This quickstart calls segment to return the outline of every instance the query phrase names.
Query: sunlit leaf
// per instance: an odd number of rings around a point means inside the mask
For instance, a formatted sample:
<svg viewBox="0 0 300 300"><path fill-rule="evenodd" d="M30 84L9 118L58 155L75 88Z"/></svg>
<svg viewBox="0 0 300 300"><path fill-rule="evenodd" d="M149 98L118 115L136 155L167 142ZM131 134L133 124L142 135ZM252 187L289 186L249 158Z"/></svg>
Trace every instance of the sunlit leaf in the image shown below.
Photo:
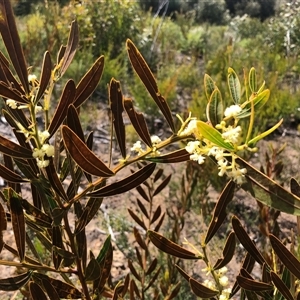
<svg viewBox="0 0 300 300"><path fill-rule="evenodd" d="M11 1L1 0L0 3L0 10L1 14L0 23L0 32L2 36L3 41L6 47L8 55L10 56L11 61L18 76L23 86L25 93L29 95L29 86L28 77L27 66L21 45L20 39L19 37L11 3Z"/></svg>
<svg viewBox="0 0 300 300"><path fill-rule="evenodd" d="M205 74L204 77L204 87L207 100L209 101L211 97L211 95L214 91L216 88L215 82L213 80L208 74Z"/></svg>
<svg viewBox="0 0 300 300"><path fill-rule="evenodd" d="M213 216L206 234L205 241L205 245L209 242L216 232L220 227L225 219L227 215L226 212L226 208L228 204L232 201L234 193L235 185L234 181L229 181L225 187L220 195L220 196L214 209Z"/></svg>
<svg viewBox="0 0 300 300"><path fill-rule="evenodd" d="M136 187L141 184L147 179L150 177L153 172L155 168L156 164L149 164L134 173L125 178L121 180L105 186L88 194L88 196L97 197L106 197L116 195L122 193L124 193Z"/></svg>
<svg viewBox="0 0 300 300"><path fill-rule="evenodd" d="M261 108L266 104L269 99L270 95L270 90L267 89L263 91L255 96L252 97L254 98L250 101L254 101L253 102L254 111L260 111ZM238 115L237 113L237 118L242 119L240 118L245 118L251 115L251 103L248 103L242 110Z"/></svg>
<svg viewBox="0 0 300 300"><path fill-rule="evenodd" d="M214 126L215 126L221 122L223 118L224 110L222 96L220 91L216 88L212 93L206 108L206 113L208 120Z"/></svg>
<svg viewBox="0 0 300 300"><path fill-rule="evenodd" d="M255 93L257 90L257 83L256 72L255 68L252 67L249 72L249 86L252 93Z"/></svg>
<svg viewBox="0 0 300 300"><path fill-rule="evenodd" d="M178 245L170 240L166 238L154 231L150 230L148 230L148 234L149 238L154 245L162 251L166 253L179 258L188 259L199 259L201 258L194 253Z"/></svg>
<svg viewBox="0 0 300 300"><path fill-rule="evenodd" d="M110 106L113 118L113 124L116 137L122 156L125 160L126 157L125 132L125 126L123 120L122 114L124 109L123 106L123 97L121 89L120 82L116 80L114 78L110 80L109 92L109 96Z"/></svg>
<svg viewBox="0 0 300 300"><path fill-rule="evenodd" d="M197 128L199 131L203 136L205 138L213 143L218 146L229 151L233 151L234 149L234 147L229 143L224 141L221 134L218 130L206 123L202 121L197 121Z"/></svg>
<svg viewBox="0 0 300 300"><path fill-rule="evenodd" d="M11 214L11 219L16 243L20 260L21 262L24 260L25 254L25 221L23 209L19 198L15 197L11 197L9 202Z"/></svg>
<svg viewBox="0 0 300 300"><path fill-rule="evenodd" d="M283 122L283 119L280 120L280 121L271 128L264 132L258 135L252 139L248 141L248 145L254 145L260 140L267 136L273 132L278 128L280 127Z"/></svg>
<svg viewBox="0 0 300 300"><path fill-rule="evenodd" d="M141 54L131 40L128 39L126 43L128 55L131 63L135 71L141 80L156 103L159 108L166 119L172 131L175 132L175 127L171 112L169 107L165 99L160 93L155 79L149 67L144 59Z"/></svg>
<svg viewBox="0 0 300 300"><path fill-rule="evenodd" d="M68 151L76 163L86 172L92 175L103 177L109 177L114 175L113 171L108 168L100 159L96 157L94 153L89 149L71 129L66 126L62 126L62 134L65 147Z"/></svg>
<svg viewBox="0 0 300 300"><path fill-rule="evenodd" d="M241 87L239 79L237 75L233 69L232 68L228 68L228 84L231 96L235 104L239 104L241 99Z"/></svg>

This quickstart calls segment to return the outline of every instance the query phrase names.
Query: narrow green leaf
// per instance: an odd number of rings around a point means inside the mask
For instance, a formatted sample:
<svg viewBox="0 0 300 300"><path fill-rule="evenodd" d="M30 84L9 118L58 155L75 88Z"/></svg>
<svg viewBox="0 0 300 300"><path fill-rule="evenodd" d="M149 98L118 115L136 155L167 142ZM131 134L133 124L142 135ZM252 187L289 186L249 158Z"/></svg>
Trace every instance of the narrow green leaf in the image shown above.
<svg viewBox="0 0 300 300"><path fill-rule="evenodd" d="M219 131L208 124L202 121L197 121L197 128L199 131L203 136L205 138L213 143L218 146L224 149L229 151L233 151L234 149L234 147L229 143L224 141L220 132Z"/></svg>
<svg viewBox="0 0 300 300"><path fill-rule="evenodd" d="M91 67L80 81L76 87L76 91L74 103L73 103L76 108L80 107L92 94L94 92L98 85L100 80L103 73L104 65L104 56L100 56L94 63L92 67Z"/></svg>
<svg viewBox="0 0 300 300"><path fill-rule="evenodd" d="M19 256L21 263L24 259L25 255L25 221L23 209L19 198L15 197L11 197L9 202L11 213L11 217L12 225L16 242L17 247Z"/></svg>
<svg viewBox="0 0 300 300"><path fill-rule="evenodd" d="M213 216L206 234L205 240L205 244L207 244L211 239L220 227L225 219L227 215L226 212L226 208L228 204L232 201L234 193L235 185L234 181L229 181L225 187L220 195L220 196L214 209Z"/></svg>
<svg viewBox="0 0 300 300"><path fill-rule="evenodd" d="M265 259L256 247L253 241L252 241L239 220L236 216L232 216L232 225L235 233L240 242L243 246L257 262L261 265L264 263L268 264L267 263Z"/></svg>
<svg viewBox="0 0 300 300"><path fill-rule="evenodd" d="M278 123L268 130L260 134L254 138L249 141L248 144L249 145L251 146L254 145L260 140L267 136L273 132L278 128L280 127L283 122L283 119L281 119Z"/></svg>
<svg viewBox="0 0 300 300"><path fill-rule="evenodd" d="M206 112L207 117L209 122L215 127L218 123L219 125L223 119L224 111L222 96L220 91L216 88L211 95L210 99L207 105Z"/></svg>
<svg viewBox="0 0 300 300"><path fill-rule="evenodd" d="M210 289L196 280L192 278L190 278L189 281L190 286L194 294L199 297L204 298L211 298L218 295L219 293L218 291Z"/></svg>
<svg viewBox="0 0 300 300"><path fill-rule="evenodd" d="M11 3L11 1L1 0L0 3L0 12L1 16L0 21L0 31L1 35L9 56L16 72L21 82L25 92L28 96L30 88L29 87L27 67L20 40L20 37L19 37Z"/></svg>
<svg viewBox="0 0 300 300"><path fill-rule="evenodd" d="M242 168L246 168L247 170L245 177L247 181L246 183L242 185L242 188L251 194L257 200L265 205L289 214L300 216L300 198L290 192L258 170L244 160L240 158L236 159L236 161Z"/></svg>
<svg viewBox="0 0 300 300"><path fill-rule="evenodd" d="M126 43L128 55L131 63L135 71L141 80L156 103L159 108L166 119L172 131L175 132L175 127L171 112L169 107L165 99L160 93L155 79L149 67L144 59L141 54L131 40L128 39Z"/></svg>
<svg viewBox="0 0 300 300"><path fill-rule="evenodd" d="M125 126L123 120L122 114L124 109L123 106L123 97L121 89L120 82L116 80L114 78L110 80L109 92L109 96L110 106L113 117L113 123L114 129L120 150L123 158L125 159L126 157L126 147L125 130Z"/></svg>
<svg viewBox="0 0 300 300"><path fill-rule="evenodd" d="M23 273L19 275L16 276L3 279L0 279L0 290L5 291L14 291L18 290L28 282L31 276L32 272L33 271L28 271L30 272Z"/></svg>
<svg viewBox="0 0 300 300"><path fill-rule="evenodd" d="M194 253L180 246L166 238L154 231L150 230L148 230L148 234L149 238L154 245L162 251L166 253L179 258L188 259L199 259L202 258L198 256Z"/></svg>
<svg viewBox="0 0 300 300"><path fill-rule="evenodd" d="M216 88L215 82L213 80L208 74L205 74L204 77L204 86L206 97L209 102L210 99L212 94Z"/></svg>
<svg viewBox="0 0 300 300"><path fill-rule="evenodd" d="M270 91L271 90L267 89L265 90L253 97L254 98L250 101L253 101L254 110L256 111L260 111L261 108L266 104L269 99L270 95ZM242 119L240 118L245 118L251 115L251 103L248 103L237 116L237 118Z"/></svg>
<svg viewBox="0 0 300 300"><path fill-rule="evenodd" d="M256 71L254 67L252 67L249 72L249 87L252 93L255 93L257 90L257 84Z"/></svg>
<svg viewBox="0 0 300 300"><path fill-rule="evenodd" d="M80 139L71 129L64 125L62 128L62 134L65 147L68 151L76 163L86 172L93 175L101 177L109 177L115 174L98 158L95 155Z"/></svg>
<svg viewBox="0 0 300 300"><path fill-rule="evenodd" d="M151 163L140 169L134 173L125 178L121 180L105 186L99 189L87 194L88 196L97 197L106 197L124 193L138 186L151 176L156 166L157 165Z"/></svg>
<svg viewBox="0 0 300 300"><path fill-rule="evenodd" d="M237 75L233 69L232 68L228 68L228 84L231 96L235 104L239 104L240 103L241 95L241 87L239 79Z"/></svg>
<svg viewBox="0 0 300 300"><path fill-rule="evenodd" d="M277 237L271 234L270 233L269 237L272 247L279 258L285 266L293 274L299 279L300 279L300 264L299 260L295 257L293 253L291 253Z"/></svg>

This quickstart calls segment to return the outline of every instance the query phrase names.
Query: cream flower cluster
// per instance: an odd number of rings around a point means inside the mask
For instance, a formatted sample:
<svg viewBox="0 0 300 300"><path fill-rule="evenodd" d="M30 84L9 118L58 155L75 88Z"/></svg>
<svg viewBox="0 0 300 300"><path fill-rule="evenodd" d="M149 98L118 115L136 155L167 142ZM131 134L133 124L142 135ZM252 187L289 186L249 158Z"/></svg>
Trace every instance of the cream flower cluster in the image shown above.
<svg viewBox="0 0 300 300"><path fill-rule="evenodd" d="M154 135L152 136L151 137L151 141L153 146L153 150L152 155L159 155L160 153L156 148L156 147L161 141L161 140L158 136ZM141 141L136 141L133 146L130 150L137 153L138 155L142 155L144 152Z"/></svg>
<svg viewBox="0 0 300 300"><path fill-rule="evenodd" d="M229 282L228 277L224 274L227 272L227 268L225 267L224 267L219 270L216 271L216 274L218 278L219 282L220 285L224 288L219 296L219 300L228 300L231 292L231 288L225 288L228 286ZM212 281L208 279L206 279L203 284L207 287L214 290L217 290L216 284ZM203 271L207 271L206 267Z"/></svg>

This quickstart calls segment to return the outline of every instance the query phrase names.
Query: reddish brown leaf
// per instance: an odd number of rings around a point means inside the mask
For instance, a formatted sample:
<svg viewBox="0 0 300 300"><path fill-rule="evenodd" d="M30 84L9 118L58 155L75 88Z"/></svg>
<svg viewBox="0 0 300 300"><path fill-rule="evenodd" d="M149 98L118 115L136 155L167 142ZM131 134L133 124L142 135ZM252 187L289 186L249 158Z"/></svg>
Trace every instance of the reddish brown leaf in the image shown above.
<svg viewBox="0 0 300 300"><path fill-rule="evenodd" d="M81 124L78 114L78 113L74 105L72 104L70 105L69 106L67 112L67 118L66 122L68 127L81 139L81 141L85 142L84 133Z"/></svg>
<svg viewBox="0 0 300 300"><path fill-rule="evenodd" d="M77 22L76 20L71 23L71 27L67 44L66 48L65 48L62 65L60 69L60 72L61 76L63 75L71 63L74 56L75 55L79 40L79 31Z"/></svg>
<svg viewBox="0 0 300 300"><path fill-rule="evenodd" d="M206 234L205 240L205 244L207 244L211 239L220 227L225 219L227 215L226 212L226 208L229 203L233 198L235 186L235 184L232 180L227 183L227 184L223 190L214 209L213 216Z"/></svg>
<svg viewBox="0 0 300 300"><path fill-rule="evenodd" d="M151 220L150 224L153 224L161 215L162 209L161 211L161 206L159 205L155 211Z"/></svg>
<svg viewBox="0 0 300 300"><path fill-rule="evenodd" d="M149 196L147 195L145 191L142 187L143 186L137 186L136 188L140 195L148 202L150 202Z"/></svg>
<svg viewBox="0 0 300 300"><path fill-rule="evenodd" d="M166 119L172 131L175 132L175 127L170 109L166 101L159 91L155 78L143 57L131 40L128 39L126 43L127 47L128 56L135 71L142 81L150 94L158 106L162 113Z"/></svg>
<svg viewBox="0 0 300 300"><path fill-rule="evenodd" d="M7 83L0 81L0 95L6 98L14 100L19 103L26 104L28 103L28 101L25 96L21 94L21 92L16 89L11 87L7 85Z"/></svg>
<svg viewBox="0 0 300 300"><path fill-rule="evenodd" d="M31 276L32 272L33 271L28 271L30 272L23 273L19 275L16 276L3 279L0 279L0 290L5 291L14 291L18 290L28 282Z"/></svg>
<svg viewBox="0 0 300 300"><path fill-rule="evenodd" d="M192 252L180 246L166 238L156 232L149 230L148 229L148 234L149 238L154 245L162 251L166 253L179 258L188 259L199 259L201 258Z"/></svg>
<svg viewBox="0 0 300 300"><path fill-rule="evenodd" d="M271 234L270 233L269 237L272 247L279 258L288 270L293 274L299 279L300 279L300 264L299 260L295 257L293 253L291 253L277 237Z"/></svg>
<svg viewBox="0 0 300 300"><path fill-rule="evenodd" d="M157 266L158 261L156 260L158 259L154 258L145 274L148 275L152 273L155 269Z"/></svg>
<svg viewBox="0 0 300 300"><path fill-rule="evenodd" d="M88 219L88 214L89 216L90 209L89 207L85 207L85 210L84 208L83 212L76 223L76 227L74 233L75 235L79 233L86 227Z"/></svg>
<svg viewBox="0 0 300 300"><path fill-rule="evenodd" d="M174 287L171 292L167 297L168 300L174 299L178 294L180 290L181 286L181 282L179 281Z"/></svg>
<svg viewBox="0 0 300 300"><path fill-rule="evenodd" d="M80 81L77 86L76 89L76 93L74 102L74 106L77 108L81 106L92 94L95 90L101 78L103 72L104 66L104 56L100 56L95 62L92 67L91 67Z"/></svg>
<svg viewBox="0 0 300 300"><path fill-rule="evenodd" d="M19 198L13 197L11 197L9 201L10 208L11 214L11 218L12 226L18 251L18 253L21 263L24 259L25 255L25 221L23 209Z"/></svg>
<svg viewBox="0 0 300 300"><path fill-rule="evenodd" d="M130 285L130 300L136 300L136 298L134 294L135 293L138 297L140 300L141 296L140 298L140 293L136 284L134 280L132 279L131 278Z"/></svg>
<svg viewBox="0 0 300 300"><path fill-rule="evenodd" d="M39 85L39 88L36 96L35 99L36 102L40 100L40 99L43 95L47 87L51 77L51 71L52 67L50 54L47 50L44 55L41 73Z"/></svg>
<svg viewBox="0 0 300 300"><path fill-rule="evenodd" d="M132 100L127 98L123 100L123 105L130 120L136 132L139 136L143 142L151 148L152 146L152 142L145 119L142 113L140 113L136 112L133 106Z"/></svg>
<svg viewBox="0 0 300 300"><path fill-rule="evenodd" d="M223 258L219 259L218 259L213 268L215 270L219 269L227 265L231 260L234 254L235 248L235 233L232 231L231 231L226 240L225 245L223 251Z"/></svg>
<svg viewBox="0 0 300 300"><path fill-rule="evenodd" d="M0 136L0 152L12 157L28 159L33 159L32 153L29 149L19 145L7 139L2 136Z"/></svg>
<svg viewBox="0 0 300 300"><path fill-rule="evenodd" d="M138 248L139 247L135 247L136 254L137 260L137 261L139 264L142 269L144 266L143 260L140 252Z"/></svg>
<svg viewBox="0 0 300 300"><path fill-rule="evenodd" d="M106 186L87 194L88 196L97 197L106 197L124 193L136 187L141 184L147 179L150 177L153 172L155 168L156 164L149 164L134 173L123 179Z"/></svg>
<svg viewBox="0 0 300 300"><path fill-rule="evenodd" d="M1 203L0 204L0 254L2 250L4 245L3 236L3 231L7 229L7 223L6 214L4 209Z"/></svg>
<svg viewBox="0 0 300 300"><path fill-rule="evenodd" d="M145 159L152 162L163 163L175 163L189 161L190 159L190 154L184 149L180 149L168 154L155 157L148 157Z"/></svg>
<svg viewBox="0 0 300 300"><path fill-rule="evenodd" d="M60 226L53 226L52 229L52 241L53 245L59 248L63 248L63 243L61 230ZM59 255L57 251L56 252L53 246L52 248L52 259L55 269L58 269L60 266L62 259L61 255Z"/></svg>
<svg viewBox="0 0 300 300"><path fill-rule="evenodd" d="M45 279L42 279L41 281L44 288L48 295L51 300L60 300L59 296L55 289L49 281Z"/></svg>
<svg viewBox="0 0 300 300"><path fill-rule="evenodd" d="M152 285L153 287L154 282L156 281L158 277L162 267L160 266L157 270L153 276L144 290L147 291Z"/></svg>
<svg viewBox="0 0 300 300"><path fill-rule="evenodd" d="M204 285L195 280L196 279L190 278L189 281L190 286L194 294L199 297L204 298L211 298L219 294L219 292L214 290L212 290L208 288Z"/></svg>
<svg viewBox="0 0 300 300"><path fill-rule="evenodd" d="M295 178L291 178L290 182L291 192L297 196L300 197L300 186L298 182L297 182Z"/></svg>
<svg viewBox="0 0 300 300"><path fill-rule="evenodd" d="M130 215L134 220L137 224L138 224L143 228L146 230L147 230L147 226L145 225L144 221L139 218L131 209L128 209L128 211Z"/></svg>
<svg viewBox="0 0 300 300"><path fill-rule="evenodd" d="M131 272L137 280L141 282L141 278L140 276L134 267L131 260L128 260L128 266Z"/></svg>
<svg viewBox="0 0 300 300"><path fill-rule="evenodd" d="M290 300L294 300L294 298L289 289L284 283L281 279L275 272L272 271L270 272L271 278L274 284L278 290L284 297L284 299Z"/></svg>
<svg viewBox="0 0 300 300"><path fill-rule="evenodd" d="M49 134L50 132L50 136L54 135L56 131L60 126L66 117L68 108L70 104L74 101L75 93L76 89L74 81L71 78L66 84L65 86L58 104L49 126L48 129Z"/></svg>
<svg viewBox="0 0 300 300"><path fill-rule="evenodd" d="M110 82L109 91L109 97L111 112L112 112L114 129L120 150L123 158L125 159L126 157L126 148L125 141L126 143L125 134L125 126L123 120L122 114L124 110L123 105L123 97L121 89L120 82L112 78Z"/></svg>
<svg viewBox="0 0 300 300"><path fill-rule="evenodd" d="M156 226L155 225L154 231L157 232L158 232L163 222L165 215L165 213L163 213L163 214Z"/></svg>
<svg viewBox="0 0 300 300"><path fill-rule="evenodd" d="M27 67L20 41L12 8L11 1L1 0L0 3L0 10L1 14L0 23L0 32L10 58L16 72L23 86L25 93L29 95L29 88Z"/></svg>
<svg viewBox="0 0 300 300"><path fill-rule="evenodd" d="M162 169L158 169L154 177L154 182L155 182L159 179L161 179L159 178L163 175L163 171L165 171L161 168Z"/></svg>
<svg viewBox="0 0 300 300"><path fill-rule="evenodd" d="M158 194L167 186L171 179L172 175L169 175L169 176L165 178L161 184L156 188L153 194L153 196L157 195Z"/></svg>
<svg viewBox="0 0 300 300"><path fill-rule="evenodd" d="M33 300L48 300L48 299L41 287L37 284L35 282L31 281L29 284L29 288L30 294Z"/></svg>
<svg viewBox="0 0 300 300"><path fill-rule="evenodd" d="M96 157L94 153L87 147L73 131L66 126L62 126L62 134L65 147L68 151L76 163L86 172L92 175L103 177L109 177L114 175L113 171L108 168L100 159Z"/></svg>
<svg viewBox="0 0 300 300"><path fill-rule="evenodd" d="M237 281L241 288L255 292L269 291L270 290L274 289L273 285L267 283L261 282L239 275L237 277Z"/></svg>
<svg viewBox="0 0 300 300"><path fill-rule="evenodd" d="M63 187L61 182L59 178L55 167L52 158L49 158L49 165L46 167L46 171L49 182L51 185L51 186L55 191L58 195L66 201L68 201L68 198Z"/></svg>
<svg viewBox="0 0 300 300"><path fill-rule="evenodd" d="M17 183L21 183L29 181L25 178L23 178L18 174L12 171L8 168L1 164L0 165L0 176L5 180L9 182Z"/></svg>
<svg viewBox="0 0 300 300"><path fill-rule="evenodd" d="M135 238L137 242L142 249L147 250L147 246L141 236L137 228L135 226L133 229Z"/></svg>
<svg viewBox="0 0 300 300"><path fill-rule="evenodd" d="M259 252L254 243L250 238L246 231L245 230L242 226L239 220L236 216L233 216L232 221L232 225L235 233L240 242L244 247L257 262L261 265L263 265L263 263L267 263L266 261L260 252Z"/></svg>
<svg viewBox="0 0 300 300"><path fill-rule="evenodd" d="M137 198L137 203L142 212L145 216L148 220L149 219L149 215L145 207L142 202L138 199Z"/></svg>

